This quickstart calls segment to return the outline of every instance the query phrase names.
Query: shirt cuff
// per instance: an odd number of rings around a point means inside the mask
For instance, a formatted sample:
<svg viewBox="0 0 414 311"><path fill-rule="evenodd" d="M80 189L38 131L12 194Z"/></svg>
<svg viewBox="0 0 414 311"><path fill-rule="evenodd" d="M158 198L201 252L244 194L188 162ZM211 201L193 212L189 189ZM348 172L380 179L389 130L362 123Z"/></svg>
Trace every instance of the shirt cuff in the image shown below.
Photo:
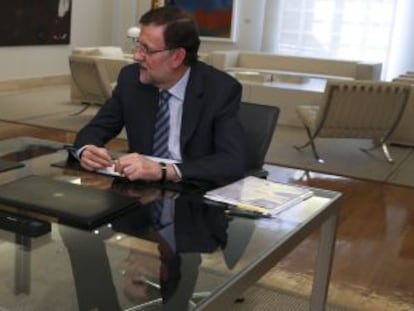
<svg viewBox="0 0 414 311"><path fill-rule="evenodd" d="M173 167L176 173L179 178L176 180L173 181L175 182L180 182L182 179L182 174L177 165L176 164L172 164Z"/></svg>
<svg viewBox="0 0 414 311"><path fill-rule="evenodd" d="M81 158L81 156L82 152L90 145L86 145L78 149L74 149L70 150L71 154L78 160L82 159Z"/></svg>

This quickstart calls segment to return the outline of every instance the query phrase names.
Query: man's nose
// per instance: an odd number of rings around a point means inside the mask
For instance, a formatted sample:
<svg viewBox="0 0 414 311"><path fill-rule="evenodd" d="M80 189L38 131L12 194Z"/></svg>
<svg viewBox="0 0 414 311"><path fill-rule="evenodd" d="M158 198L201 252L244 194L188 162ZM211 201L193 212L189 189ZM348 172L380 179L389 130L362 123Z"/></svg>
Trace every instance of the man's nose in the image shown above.
<svg viewBox="0 0 414 311"><path fill-rule="evenodd" d="M138 62L142 62L144 60L144 56L142 52L143 51L141 51L138 49L136 49L133 53L133 59Z"/></svg>

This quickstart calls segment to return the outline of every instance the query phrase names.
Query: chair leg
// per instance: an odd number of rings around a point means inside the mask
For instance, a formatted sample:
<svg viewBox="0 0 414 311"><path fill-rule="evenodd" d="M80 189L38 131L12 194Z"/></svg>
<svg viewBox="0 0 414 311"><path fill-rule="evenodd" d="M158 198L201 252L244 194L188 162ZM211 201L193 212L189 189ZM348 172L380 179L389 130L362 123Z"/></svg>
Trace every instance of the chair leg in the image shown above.
<svg viewBox="0 0 414 311"><path fill-rule="evenodd" d="M310 171L306 170L304 170L303 174L299 176L301 177L298 178L298 180L305 181L309 181L312 177L310 173Z"/></svg>
<svg viewBox="0 0 414 311"><path fill-rule="evenodd" d="M380 146L382 146L382 149L385 157L389 163L393 163L394 161L390 154L389 150L386 144L384 143Z"/></svg>
<svg viewBox="0 0 414 311"><path fill-rule="evenodd" d="M324 163L325 161L321 158L320 157L316 149L316 146L314 141L314 137L312 136L309 128L305 126L305 127L308 137L309 140L304 144L300 146L295 145L295 147L297 150L301 150L306 147L310 145L311 145L312 151L315 158L319 163Z"/></svg>
<svg viewBox="0 0 414 311"><path fill-rule="evenodd" d="M386 142L382 140L381 139L378 143L374 144L374 146L370 148L359 148L363 151L368 152L370 151L378 148L381 147L385 158L389 163L394 163L394 162L393 158L392 158L388 148Z"/></svg>

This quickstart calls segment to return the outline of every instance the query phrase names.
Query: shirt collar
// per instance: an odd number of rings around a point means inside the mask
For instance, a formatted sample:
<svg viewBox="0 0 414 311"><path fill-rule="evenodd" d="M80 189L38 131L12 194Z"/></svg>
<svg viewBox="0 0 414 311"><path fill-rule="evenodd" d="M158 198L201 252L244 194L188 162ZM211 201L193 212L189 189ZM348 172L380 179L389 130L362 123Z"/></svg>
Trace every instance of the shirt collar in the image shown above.
<svg viewBox="0 0 414 311"><path fill-rule="evenodd" d="M181 101L184 101L186 87L187 87L188 82L191 68L188 68L184 74L178 82L167 91L173 96L177 98Z"/></svg>

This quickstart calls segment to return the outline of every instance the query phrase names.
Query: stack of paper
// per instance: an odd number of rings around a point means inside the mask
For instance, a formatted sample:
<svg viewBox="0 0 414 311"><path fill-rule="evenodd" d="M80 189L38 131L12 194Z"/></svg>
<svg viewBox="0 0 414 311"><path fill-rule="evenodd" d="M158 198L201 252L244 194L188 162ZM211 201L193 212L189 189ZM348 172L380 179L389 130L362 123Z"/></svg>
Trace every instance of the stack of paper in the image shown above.
<svg viewBox="0 0 414 311"><path fill-rule="evenodd" d="M205 198L212 200L226 203L237 207L243 209L260 212L260 213L274 215L289 207L294 205L312 196L313 192L308 188L295 185L279 183L251 176L250 176L230 184L210 191L205 194Z"/></svg>

